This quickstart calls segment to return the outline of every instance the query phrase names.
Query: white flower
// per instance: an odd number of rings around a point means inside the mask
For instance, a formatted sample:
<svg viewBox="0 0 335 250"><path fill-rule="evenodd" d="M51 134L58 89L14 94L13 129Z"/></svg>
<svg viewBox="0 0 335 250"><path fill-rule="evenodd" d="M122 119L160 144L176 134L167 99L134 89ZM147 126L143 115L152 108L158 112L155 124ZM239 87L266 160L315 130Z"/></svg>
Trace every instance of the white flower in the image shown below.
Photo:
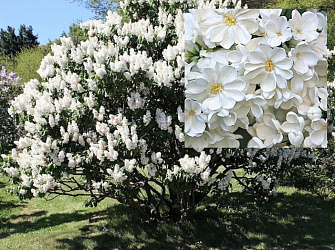
<svg viewBox="0 0 335 250"><path fill-rule="evenodd" d="M266 102L262 96L252 95L254 94L250 94L246 96L246 104L250 109L252 113L256 118L260 118L263 114L263 110L261 107L267 104L266 103Z"/></svg>
<svg viewBox="0 0 335 250"><path fill-rule="evenodd" d="M291 131L302 131L305 125L305 122L303 117L300 117L295 113L291 111L289 112L288 112L286 116L286 120L282 125L282 127L281 127L284 132L288 133Z"/></svg>
<svg viewBox="0 0 335 250"><path fill-rule="evenodd" d="M288 137L291 144L297 147L301 146L302 142L303 142L304 138L302 131L303 131L305 125L305 121L303 117L300 117L295 113L291 111L289 112L288 112L286 116L286 120L282 125L282 127L281 127L284 132L288 133Z"/></svg>
<svg viewBox="0 0 335 250"><path fill-rule="evenodd" d="M310 134L310 139L309 139L313 146L320 146L323 148L327 147L327 121L324 119L320 119L316 120L313 120L311 124L311 127L312 131Z"/></svg>
<svg viewBox="0 0 335 250"><path fill-rule="evenodd" d="M281 142L282 142L283 138L283 136L281 132L281 127L279 122L273 114L268 113L264 115L261 123L257 124L256 131L257 135L261 140L265 140L264 145L265 147L269 147Z"/></svg>
<svg viewBox="0 0 335 250"><path fill-rule="evenodd" d="M172 117L168 115L168 116L164 113L165 112L158 108L156 110L156 119L155 119L157 123L159 128L162 130L168 130L169 127L172 121Z"/></svg>
<svg viewBox="0 0 335 250"><path fill-rule="evenodd" d="M222 109L218 112L213 112L208 115L208 125L210 129L214 129L218 127L222 127L220 128L224 131L229 131L231 127L232 126L236 124L237 118L236 113L232 111L228 111L224 109Z"/></svg>
<svg viewBox="0 0 335 250"><path fill-rule="evenodd" d="M270 45L273 47L278 46L292 38L291 28L290 30L289 25L285 16L280 16L282 17L278 17L267 24L266 23L267 35L269 36L268 43Z"/></svg>
<svg viewBox="0 0 335 250"><path fill-rule="evenodd" d="M244 45L237 45L235 50L232 51L227 54L228 59L231 63L231 66L235 67L238 70L236 71L241 71L244 67L244 63L246 62L248 54L249 54Z"/></svg>
<svg viewBox="0 0 335 250"><path fill-rule="evenodd" d="M248 62L245 63L245 70L246 68L245 76L251 83L256 84L260 84L261 89L265 92L270 92L276 89L276 85L277 86L282 89L286 87L288 79L292 78L293 74L291 70L292 64L292 60L287 57L284 49L276 47L272 48L268 45L260 44L257 50L250 53L248 57Z"/></svg>
<svg viewBox="0 0 335 250"><path fill-rule="evenodd" d="M148 110L147 110L145 115L143 115L143 120L144 126L147 126L151 121L152 117L151 116L151 112Z"/></svg>
<svg viewBox="0 0 335 250"><path fill-rule="evenodd" d="M114 167L114 170L110 169L107 169L107 173L117 182L122 182L127 179L127 177L120 169L119 165L117 163Z"/></svg>
<svg viewBox="0 0 335 250"><path fill-rule="evenodd" d="M307 112L307 116L310 120L314 120L319 119L322 117L322 112L320 108L319 107L313 106L314 107L310 107L310 108Z"/></svg>
<svg viewBox="0 0 335 250"><path fill-rule="evenodd" d="M294 62L293 67L297 72L301 74L307 74L310 68L309 67L317 65L318 59L319 59L315 52L311 49L310 45L302 43L298 44L296 48L292 48L291 52L292 56Z"/></svg>
<svg viewBox="0 0 335 250"><path fill-rule="evenodd" d="M317 93L318 93L318 91L316 87L312 87L314 88L309 88L306 92L306 94L303 99L303 102L298 106L297 107L299 114L303 115L307 115L308 110L312 107L319 107L320 105L320 104Z"/></svg>
<svg viewBox="0 0 335 250"><path fill-rule="evenodd" d="M319 34L318 34L317 30L319 22L318 19L317 15L309 11L304 12L301 16L297 10L293 10L292 13L292 19L288 21L290 25L293 32L293 35L294 39L299 40L304 40L305 42L309 42L317 38Z"/></svg>
<svg viewBox="0 0 335 250"><path fill-rule="evenodd" d="M127 98L127 102L129 107L130 107L130 109L134 111L136 109L138 109L144 106L145 101L138 92L132 93L131 92L131 96Z"/></svg>
<svg viewBox="0 0 335 250"><path fill-rule="evenodd" d="M304 87L307 86L306 81L311 80L313 76L313 75L312 71L308 71L308 72L304 74L300 74L296 72L297 71L293 69L293 77L291 80L291 90L295 93L297 93L303 91ZM314 80L313 82L315 82Z"/></svg>
<svg viewBox="0 0 335 250"><path fill-rule="evenodd" d="M195 97L200 101L204 100L202 104L202 108L205 112L207 110L216 111L222 108L227 110L233 108L236 102L244 100L245 96L243 92L246 86L246 84L243 80L238 78L237 75L236 69L230 66L222 66L217 63L215 69L209 68L205 68L201 76L194 80L195 81L190 81L186 87L186 96Z"/></svg>
<svg viewBox="0 0 335 250"><path fill-rule="evenodd" d="M134 167L135 169L136 159L130 159L132 160L126 159L125 160L124 166L129 172L133 172Z"/></svg>
<svg viewBox="0 0 335 250"><path fill-rule="evenodd" d="M203 21L198 24L202 33L205 34L207 39L214 43L219 43L223 48L228 49L235 43L238 44L245 44L249 42L251 38L251 33L255 32L258 28L257 18L259 14L259 10L247 10L243 9L239 10L218 9L216 10L202 10L202 12L198 11L200 16L204 11L205 13Z"/></svg>
<svg viewBox="0 0 335 250"><path fill-rule="evenodd" d="M304 138L304 136L302 132L300 131L290 131L288 135L288 136L290 143L296 147L300 147L303 142Z"/></svg>
<svg viewBox="0 0 335 250"><path fill-rule="evenodd" d="M206 127L205 123L207 119L205 115L201 113L201 105L197 102L187 98L185 101L185 133L190 136L197 136L203 133Z"/></svg>

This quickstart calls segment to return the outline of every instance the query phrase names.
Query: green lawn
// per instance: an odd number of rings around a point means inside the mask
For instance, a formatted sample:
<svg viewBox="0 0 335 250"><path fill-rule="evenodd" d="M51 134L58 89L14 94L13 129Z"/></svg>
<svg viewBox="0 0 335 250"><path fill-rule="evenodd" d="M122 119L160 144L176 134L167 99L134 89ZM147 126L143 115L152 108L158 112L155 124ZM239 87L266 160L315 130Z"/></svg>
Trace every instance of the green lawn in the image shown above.
<svg viewBox="0 0 335 250"><path fill-rule="evenodd" d="M209 213L197 219L176 223L159 222L153 225L149 225L142 223L140 218L126 207L111 200L104 201L96 208L87 208L83 206L84 199L76 197L59 197L51 201L36 199L21 202L4 191L5 179L0 177L0 249L335 249L335 199L317 197L306 191L298 191L293 188L286 187L280 188L278 196L263 205L259 205L241 194L236 194L230 205L216 213Z"/></svg>

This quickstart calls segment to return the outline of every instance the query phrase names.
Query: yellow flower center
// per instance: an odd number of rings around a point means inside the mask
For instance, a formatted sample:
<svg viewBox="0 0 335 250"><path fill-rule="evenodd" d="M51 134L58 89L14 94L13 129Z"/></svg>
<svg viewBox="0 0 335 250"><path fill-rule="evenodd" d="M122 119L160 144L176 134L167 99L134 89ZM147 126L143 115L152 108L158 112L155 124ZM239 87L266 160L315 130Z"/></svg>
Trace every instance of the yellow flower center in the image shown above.
<svg viewBox="0 0 335 250"><path fill-rule="evenodd" d="M282 34L283 33L279 32L278 31L277 36L282 36Z"/></svg>
<svg viewBox="0 0 335 250"><path fill-rule="evenodd" d="M323 124L323 129L326 130L327 130L328 127L326 123L324 126Z"/></svg>
<svg viewBox="0 0 335 250"><path fill-rule="evenodd" d="M266 35L266 33L264 32L260 34L262 35L260 36L265 37Z"/></svg>
<svg viewBox="0 0 335 250"><path fill-rule="evenodd" d="M190 111L189 109L189 115L192 116L196 113L195 112L192 108Z"/></svg>
<svg viewBox="0 0 335 250"><path fill-rule="evenodd" d="M210 89L210 93L212 94L216 94L221 91L223 90L223 85L220 83L216 83L218 84L213 84Z"/></svg>
<svg viewBox="0 0 335 250"><path fill-rule="evenodd" d="M267 60L265 65L266 71L270 72L271 71L274 69L274 65L272 61L270 59L268 60Z"/></svg>
<svg viewBox="0 0 335 250"><path fill-rule="evenodd" d="M225 15L225 20L223 21L229 25L229 26L236 25L236 19L229 13Z"/></svg>
<svg viewBox="0 0 335 250"><path fill-rule="evenodd" d="M296 32L297 34L301 34L301 30L299 29L297 29Z"/></svg>

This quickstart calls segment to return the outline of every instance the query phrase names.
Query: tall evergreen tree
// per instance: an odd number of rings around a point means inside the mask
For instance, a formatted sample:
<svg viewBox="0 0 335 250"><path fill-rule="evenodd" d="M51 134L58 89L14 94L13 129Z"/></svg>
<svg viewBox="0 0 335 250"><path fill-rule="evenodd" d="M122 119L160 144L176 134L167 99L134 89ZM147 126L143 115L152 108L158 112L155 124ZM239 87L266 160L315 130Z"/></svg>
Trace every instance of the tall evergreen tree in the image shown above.
<svg viewBox="0 0 335 250"><path fill-rule="evenodd" d="M36 46L39 45L38 41L38 36L33 34L33 30L32 26L27 27L24 25L20 25L19 33L17 36L15 33L15 28L9 26L7 27L7 31L2 29L0 31L0 56L7 56L11 59L12 59L25 48L31 48Z"/></svg>

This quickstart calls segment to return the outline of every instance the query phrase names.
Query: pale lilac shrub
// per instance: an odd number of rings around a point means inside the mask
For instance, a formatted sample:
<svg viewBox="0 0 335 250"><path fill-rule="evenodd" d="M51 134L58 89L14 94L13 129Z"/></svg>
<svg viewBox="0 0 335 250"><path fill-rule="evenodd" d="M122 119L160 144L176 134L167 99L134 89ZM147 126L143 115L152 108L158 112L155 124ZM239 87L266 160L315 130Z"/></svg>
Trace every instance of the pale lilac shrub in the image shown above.
<svg viewBox="0 0 335 250"><path fill-rule="evenodd" d="M23 90L20 84L19 85L20 78L16 76L14 72L8 73L5 67L6 66L2 66L0 74L0 153L7 153L14 145L14 141L18 139L18 132L15 126L15 122L8 114L8 109L10 106L10 101Z"/></svg>

